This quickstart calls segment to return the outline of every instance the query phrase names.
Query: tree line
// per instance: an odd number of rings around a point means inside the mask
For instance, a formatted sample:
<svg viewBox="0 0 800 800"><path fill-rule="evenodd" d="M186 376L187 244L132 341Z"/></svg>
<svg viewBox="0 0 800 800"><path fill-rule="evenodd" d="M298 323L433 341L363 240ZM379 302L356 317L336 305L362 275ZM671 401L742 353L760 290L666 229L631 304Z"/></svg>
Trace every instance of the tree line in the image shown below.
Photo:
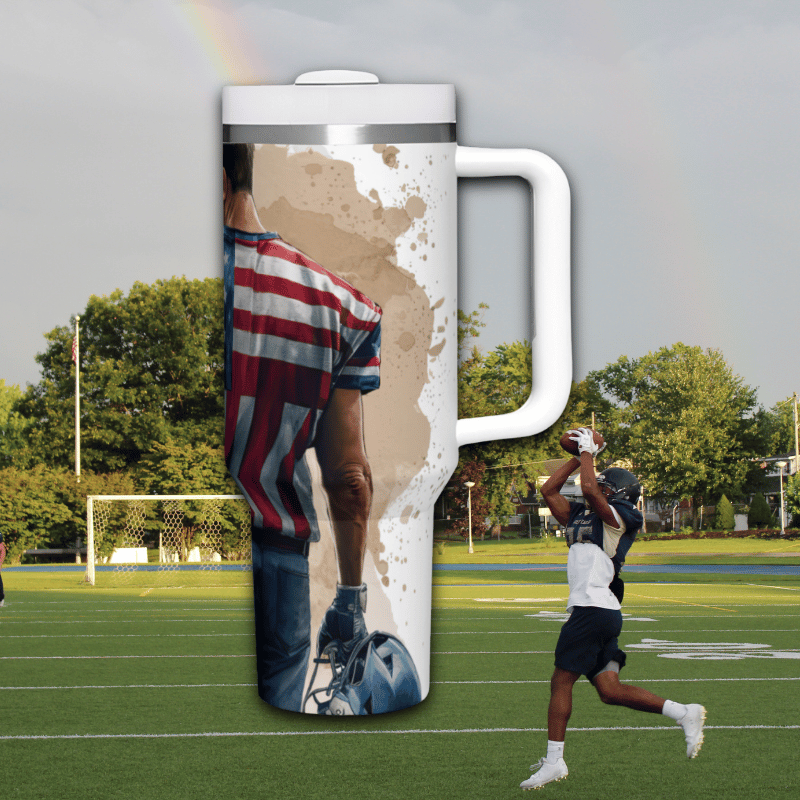
<svg viewBox="0 0 800 800"><path fill-rule="evenodd" d="M476 482L471 494L473 517L488 518L495 526L514 513L518 503L549 470L548 461L565 457L557 441L566 429L594 424L608 442L597 468L615 462L624 464L638 475L648 497L690 501L694 508L717 504L721 500L739 502L760 498L766 484L765 457L794 450L794 422L790 403L784 402L767 411L758 403L757 392L734 373L719 350L689 346L679 342L637 358L624 356L573 385L567 405L559 420L549 429L532 437L470 445L461 449L458 467L445 492L453 510L450 531L465 534L468 492L463 483ZM464 418L513 411L523 403L531 385L531 349L526 341L503 344L485 355L477 345L483 308L469 313L460 312L460 337L459 412ZM800 515L800 475L785 481L788 511ZM762 508L760 519L769 519L772 513Z"/></svg>
<svg viewBox="0 0 800 800"><path fill-rule="evenodd" d="M90 297L80 320L81 481L74 476L74 409L75 365L72 358L74 320L45 334L46 349L35 358L41 367L41 380L23 390L0 381L0 526L13 560L29 547L70 547L85 529L86 494L236 494L223 460L223 291L220 279L192 280L176 277L151 284L135 283L129 292ZM445 492L457 518L466 501L465 481L473 480L473 515L499 522L515 512L515 503L546 469L548 460L564 457L557 440L565 428L595 423L608 442L604 459L628 459L635 467L649 494L691 499L698 504L714 502L723 495L735 501L761 489L764 473L755 459L794 448L791 408L784 404L767 411L758 404L755 391L733 373L720 352L676 344L635 359L625 356L573 385L566 411L552 428L535 436L462 447L458 467ZM471 417L512 411L523 403L531 384L531 357L528 342L504 343L485 354L478 348L483 308L459 313L459 416ZM800 506L800 484L790 480L787 495Z"/></svg>
<svg viewBox="0 0 800 800"><path fill-rule="evenodd" d="M35 358L41 367L41 380L25 389L0 385L0 426L3 434L0 449L0 526L13 561L26 549L41 547L71 547L85 531L86 497L93 494L234 494L238 492L223 463L223 291L220 279L192 280L176 277L151 284L135 283L127 295L119 290L106 297L91 296L80 320L81 479L77 482L74 472L75 432L75 364L72 359L74 320L45 334L47 348Z"/></svg>

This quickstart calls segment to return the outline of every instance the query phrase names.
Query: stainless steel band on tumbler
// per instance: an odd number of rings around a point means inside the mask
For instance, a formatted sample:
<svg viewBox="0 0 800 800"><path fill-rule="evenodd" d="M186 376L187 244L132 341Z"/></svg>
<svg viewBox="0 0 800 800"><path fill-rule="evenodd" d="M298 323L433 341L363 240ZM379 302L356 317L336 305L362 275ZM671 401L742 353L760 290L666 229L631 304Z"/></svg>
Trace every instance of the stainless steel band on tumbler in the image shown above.
<svg viewBox="0 0 800 800"><path fill-rule="evenodd" d="M223 124L223 143L237 144L241 143L299 145L347 145L372 144L448 143L456 142L456 123L444 123L347 125L343 124L321 125L267 125Z"/></svg>

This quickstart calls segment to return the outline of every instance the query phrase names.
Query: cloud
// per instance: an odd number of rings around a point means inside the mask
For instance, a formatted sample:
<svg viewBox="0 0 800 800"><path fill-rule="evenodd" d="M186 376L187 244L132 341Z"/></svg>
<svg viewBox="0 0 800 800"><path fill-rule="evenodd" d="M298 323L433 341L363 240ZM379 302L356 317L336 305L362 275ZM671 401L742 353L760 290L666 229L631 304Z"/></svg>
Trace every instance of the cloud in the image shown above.
<svg viewBox="0 0 800 800"><path fill-rule="evenodd" d="M624 0L543 2L456 0L272 0L268 2L142 0L124 3L95 0L7 0L0 5L0 88L7 125L0 130L0 146L6 155L0 211L3 262L23 271L16 296L3 299L4 337L9 342L24 328L24 342L5 355L0 372L9 383L30 381L37 337L84 307L88 295L177 273L200 277L215 273L220 86L228 82L291 82L304 71L336 67L371 71L387 82L446 82L456 84L461 144L539 149L555 157L571 179L575 202L576 375L616 359L623 347L633 356L678 340L720 348L750 384L770 386L765 403L792 392L787 380L763 358L763 346L741 322L755 310L785 319L784 337L796 341L800 327L790 306L798 291L796 231L800 181L797 165L800 9L796 4L740 0L668 3ZM485 263L520 258L518 245L496 236L488 256L482 249L488 233L517 237L518 218L492 188L484 193L490 202L464 204L481 217L465 231L462 252L477 265L478 295L502 312L507 300ZM625 337L597 336L598 308L623 309ZM499 341L509 338L504 312L489 323Z"/></svg>

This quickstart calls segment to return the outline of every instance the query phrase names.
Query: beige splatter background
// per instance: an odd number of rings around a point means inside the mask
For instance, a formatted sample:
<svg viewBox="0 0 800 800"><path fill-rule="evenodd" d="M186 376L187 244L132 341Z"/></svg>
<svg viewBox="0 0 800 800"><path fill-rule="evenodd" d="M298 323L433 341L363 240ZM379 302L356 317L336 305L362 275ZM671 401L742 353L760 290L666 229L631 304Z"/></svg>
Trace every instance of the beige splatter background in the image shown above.
<svg viewBox="0 0 800 800"><path fill-rule="evenodd" d="M426 463L431 436L430 425L418 404L428 377L429 356L437 356L446 342L434 336L434 312L439 303L432 302L411 273L397 265L398 238L404 237L417 258L426 259L425 250L433 247L426 222L427 204L412 181L404 187L402 203L384 206L380 185L359 190L353 164L312 150L295 151L283 146L263 145L256 148L254 176L254 199L263 225L371 298L383 308L381 387L364 397L365 439L374 481L374 496L364 574L368 587L367 627L397 633L397 627L383 587L389 585L391 567L385 556L387 542L381 542L378 523L392 501L404 492ZM337 578L334 544L327 520L324 493L317 481L314 497L322 532L321 542L313 547L310 555L312 616L312 638L316 634L322 615L334 596ZM387 171L401 169L400 148L376 144L373 148ZM310 451L309 465L316 479L319 470Z"/></svg>

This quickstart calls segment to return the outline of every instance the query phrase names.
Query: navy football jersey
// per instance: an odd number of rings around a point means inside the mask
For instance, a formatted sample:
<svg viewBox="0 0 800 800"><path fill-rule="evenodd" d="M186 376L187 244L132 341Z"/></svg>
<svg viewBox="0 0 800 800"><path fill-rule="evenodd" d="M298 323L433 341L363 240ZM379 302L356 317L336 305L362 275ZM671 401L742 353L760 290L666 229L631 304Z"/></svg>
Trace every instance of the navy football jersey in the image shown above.
<svg viewBox="0 0 800 800"><path fill-rule="evenodd" d="M614 565L615 575L619 574L627 554L643 524L642 514L628 500L615 500L608 503L617 513L623 524L623 528L614 528L606 523L588 506L581 503L570 503L570 514L566 529L566 537L568 546L578 543L592 543L601 548L611 559Z"/></svg>

